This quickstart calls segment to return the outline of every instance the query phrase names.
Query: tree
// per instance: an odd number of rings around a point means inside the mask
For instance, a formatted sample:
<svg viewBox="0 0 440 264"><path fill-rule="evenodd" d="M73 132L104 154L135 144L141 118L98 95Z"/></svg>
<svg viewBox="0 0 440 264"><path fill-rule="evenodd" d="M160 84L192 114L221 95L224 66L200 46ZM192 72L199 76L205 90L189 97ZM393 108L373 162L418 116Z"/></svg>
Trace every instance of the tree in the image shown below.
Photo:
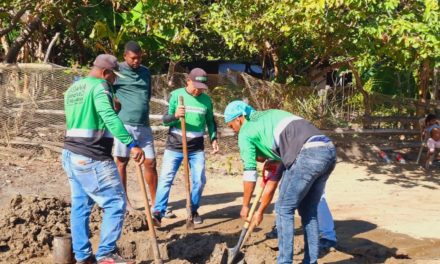
<svg viewBox="0 0 440 264"><path fill-rule="evenodd" d="M362 73L384 62L398 70L416 69L414 74L419 81L420 92L423 97L432 68L439 63L439 39L440 33L438 19L438 2L430 0L406 1L394 0L374 1L352 0L303 0L297 1L289 0L279 1L276 5L271 1L231 1L225 0L212 5L208 27L220 34L231 48L236 46L249 53L258 53L263 60L269 55L274 66L277 80L282 81L293 79L298 74L304 75L309 67L315 65L331 65L325 69L348 67L354 76L356 89L363 95L366 119L372 114L368 93L363 87Z"/></svg>

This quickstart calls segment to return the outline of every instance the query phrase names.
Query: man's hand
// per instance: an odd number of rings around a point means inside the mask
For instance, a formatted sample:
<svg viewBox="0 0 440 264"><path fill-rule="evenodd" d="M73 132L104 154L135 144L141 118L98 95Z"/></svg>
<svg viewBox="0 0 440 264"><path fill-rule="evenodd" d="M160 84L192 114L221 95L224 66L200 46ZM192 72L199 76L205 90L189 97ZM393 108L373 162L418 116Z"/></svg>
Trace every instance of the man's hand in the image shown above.
<svg viewBox="0 0 440 264"><path fill-rule="evenodd" d="M212 147L213 151L212 149L211 154L214 154L218 152L219 150L219 148L217 140L216 139L212 141L211 146L212 144Z"/></svg>
<svg viewBox="0 0 440 264"><path fill-rule="evenodd" d="M256 226L259 226L263 219L263 213L259 211L255 212L255 213L253 217L253 220L251 221L254 221Z"/></svg>
<svg viewBox="0 0 440 264"><path fill-rule="evenodd" d="M144 162L145 158L143 150L139 147L135 147L131 148L131 157L135 160L138 165L142 164Z"/></svg>
<svg viewBox="0 0 440 264"><path fill-rule="evenodd" d="M241 218L244 220L246 220L249 212L249 207L247 206L242 206L242 208L240 214Z"/></svg>
<svg viewBox="0 0 440 264"><path fill-rule="evenodd" d="M174 116L179 119L180 118L185 116L185 106L181 105L179 105L178 108L177 108L175 113Z"/></svg>
<svg viewBox="0 0 440 264"><path fill-rule="evenodd" d="M119 99L115 97L113 100L114 104L114 109L116 113L119 113L122 107Z"/></svg>

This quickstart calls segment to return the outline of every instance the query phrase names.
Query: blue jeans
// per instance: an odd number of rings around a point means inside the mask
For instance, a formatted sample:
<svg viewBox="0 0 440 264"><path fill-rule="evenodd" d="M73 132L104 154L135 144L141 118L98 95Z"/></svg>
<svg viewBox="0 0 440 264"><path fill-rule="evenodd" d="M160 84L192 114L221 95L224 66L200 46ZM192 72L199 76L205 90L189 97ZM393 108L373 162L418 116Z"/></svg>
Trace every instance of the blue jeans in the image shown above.
<svg viewBox="0 0 440 264"><path fill-rule="evenodd" d="M160 212L161 216L164 216L168 202L171 185L180 166L183 160L183 153L169 150L165 150L158 184L154 209L154 212ZM191 174L191 203L192 207L191 209L193 213L197 211L200 206L200 202L203 190L206 183L205 168L205 153L201 150L196 152L188 153L188 157Z"/></svg>
<svg viewBox="0 0 440 264"><path fill-rule="evenodd" d="M98 260L113 252L116 248L116 242L120 237L122 230L126 206L125 194L121 182L116 166L113 160L99 161L80 155L74 153L68 150L64 149L62 155L62 161L63 167L67 174L71 189L71 217L70 221L71 227L73 250L77 261L81 261L86 259L92 255L92 248L89 239L89 217L94 203L97 203L104 211L103 218L101 226L100 241L96 255Z"/></svg>
<svg viewBox="0 0 440 264"><path fill-rule="evenodd" d="M313 147L301 150L295 162L290 168L285 171L280 187L279 198L276 204L279 254L277 261L278 264L293 263L294 216L295 211L297 208L301 218L304 233L305 248L303 264L317 263L319 251L319 236L317 216L318 205L324 190L327 179L335 167L336 159L336 150L332 144L327 146Z"/></svg>

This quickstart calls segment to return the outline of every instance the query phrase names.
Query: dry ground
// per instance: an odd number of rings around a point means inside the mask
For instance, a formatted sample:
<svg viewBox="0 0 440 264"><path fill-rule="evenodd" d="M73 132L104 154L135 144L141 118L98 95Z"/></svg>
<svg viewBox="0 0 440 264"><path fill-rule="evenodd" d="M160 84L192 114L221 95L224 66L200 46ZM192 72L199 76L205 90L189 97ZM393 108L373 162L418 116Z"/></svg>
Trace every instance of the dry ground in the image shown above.
<svg viewBox="0 0 440 264"><path fill-rule="evenodd" d="M415 164L395 164L389 165L374 161L339 161L334 172L329 179L326 190L328 202L333 214L339 241L338 248L319 259L321 263L440 263L440 191L440 170L425 171ZM203 205L199 211L206 221L188 235L185 229L185 216L184 183L181 175L177 176L171 192L171 206L178 218L164 220L163 227L158 230L159 241L164 259L170 263L221 263L224 248L235 246L243 222L239 218L242 189L238 154L224 152L220 155L208 156L207 167L208 181L204 192ZM69 201L69 186L59 160L55 158L49 159L22 157L4 153L0 158L0 204L4 210L10 207L10 200L18 193L23 196L54 197ZM273 206L261 224L243 250L246 254L239 256L247 263L275 263L277 249L276 240L266 240L263 234L269 231L274 221ZM148 235L146 231L124 232L120 245L124 254L136 258L141 263L151 263ZM142 207L142 200L134 172L134 167L130 166L129 197L135 207ZM297 229L295 239L295 262L299 263L302 258L303 248L302 232L299 225L300 221L296 219ZM36 250L39 256L21 263L51 263L50 250L46 247ZM4 259L8 252L8 246L0 244L0 263L22 262L15 258ZM98 238L96 234L91 240L96 246Z"/></svg>

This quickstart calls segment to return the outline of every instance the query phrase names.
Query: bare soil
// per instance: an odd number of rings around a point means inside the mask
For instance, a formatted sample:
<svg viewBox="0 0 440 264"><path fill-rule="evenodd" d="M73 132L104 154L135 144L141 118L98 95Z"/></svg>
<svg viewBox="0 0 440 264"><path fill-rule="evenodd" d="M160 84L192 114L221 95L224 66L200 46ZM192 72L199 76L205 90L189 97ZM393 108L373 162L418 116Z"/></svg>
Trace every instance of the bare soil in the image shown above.
<svg viewBox="0 0 440 264"><path fill-rule="evenodd" d="M427 172L413 162L414 152L404 153L408 164L386 164L364 151L339 150L352 159L340 160L329 180L326 190L327 199L335 220L338 243L336 248L321 257L320 263L440 263L440 211L438 203L440 199L440 170L435 168ZM51 157L18 155L13 153L2 153L0 160L0 263L52 263L53 236L69 234L70 194L69 185L58 158ZM242 191L241 168L238 153L224 151L221 155L207 156L207 183L200 212L205 222L189 233L185 228L185 209L184 182L181 173L177 176L171 191L170 204L177 217L173 219L164 219L162 227L157 230L161 254L166 263L224 263L226 256L224 249L235 246L243 223L239 218ZM127 213L123 234L119 242L120 253L128 258L136 259L138 263L152 263L151 242L149 238L145 218L142 214L142 200L135 176L133 163L129 166L128 196L137 211ZM276 239L266 240L265 233L270 231L274 221L273 205L265 216L262 224L256 229L239 256L241 263L275 263L278 251ZM296 218L295 255L295 263L301 262L304 247L299 218ZM100 210L95 208L91 218L92 243L96 248L99 238Z"/></svg>

